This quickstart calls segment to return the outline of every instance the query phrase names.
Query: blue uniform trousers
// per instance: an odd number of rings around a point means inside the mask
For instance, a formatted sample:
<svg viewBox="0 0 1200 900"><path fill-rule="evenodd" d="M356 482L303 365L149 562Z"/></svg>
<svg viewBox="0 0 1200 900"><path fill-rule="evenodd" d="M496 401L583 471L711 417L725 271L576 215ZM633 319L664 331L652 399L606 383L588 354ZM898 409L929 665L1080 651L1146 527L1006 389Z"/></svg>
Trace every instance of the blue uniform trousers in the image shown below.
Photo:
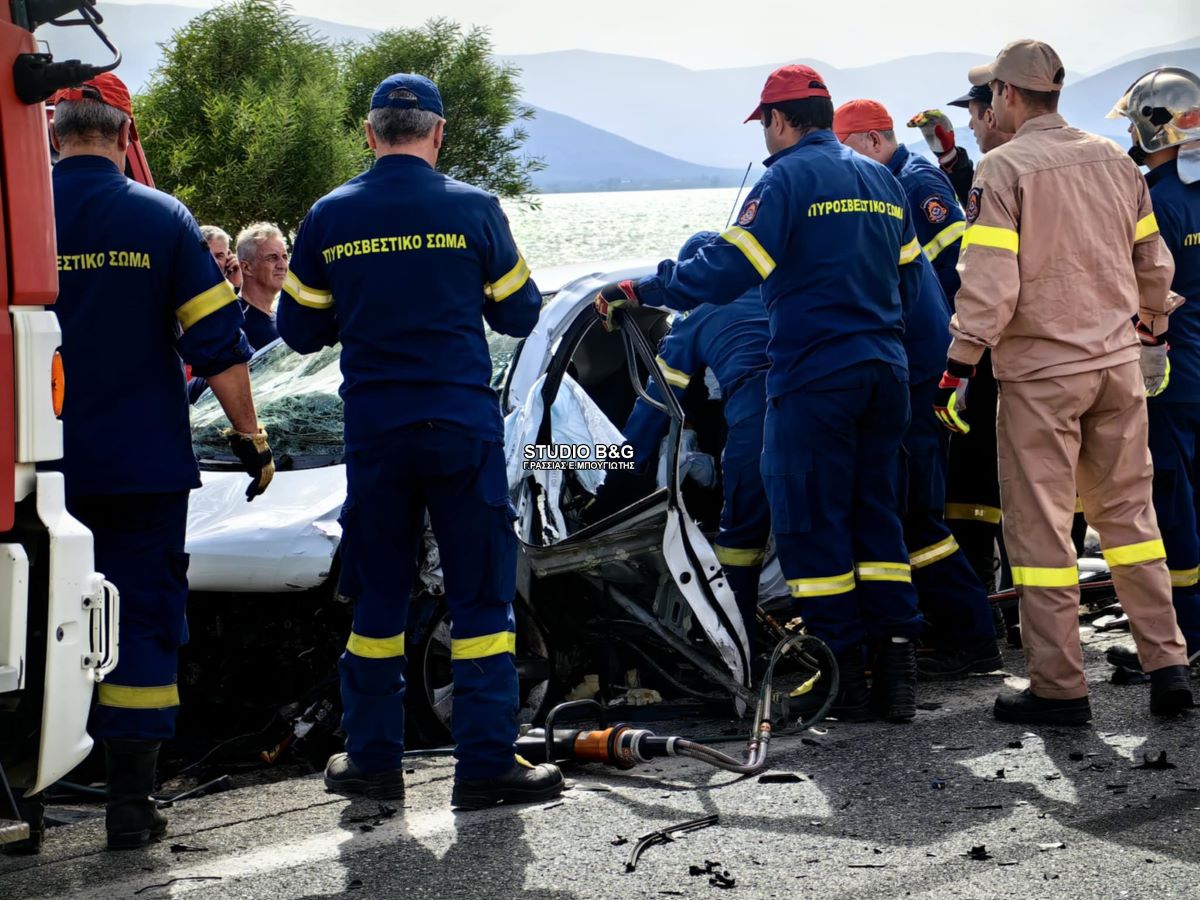
<svg viewBox="0 0 1200 900"><path fill-rule="evenodd" d="M120 590L119 655L118 665L98 687L90 730L95 739L118 738L164 741L173 737L179 702L177 683L178 648L187 642L186 606L188 557L184 550L188 501L188 492L68 497L68 511L93 532L95 567Z"/></svg>
<svg viewBox="0 0 1200 900"><path fill-rule="evenodd" d="M760 572L771 527L769 508L761 471L765 411L760 401L756 411L729 426L722 458L722 473L724 500L715 550L736 600L752 644L756 629L755 620ZM765 372L741 387L738 391L752 391L756 397L765 397Z"/></svg>
<svg viewBox="0 0 1200 900"><path fill-rule="evenodd" d="M782 569L810 632L824 640L836 654L846 652L867 637L919 637L922 628L899 513L900 448L910 419L907 380L887 363L870 361L834 372L800 389L769 400L766 418L762 467Z"/></svg>
<svg viewBox="0 0 1200 900"><path fill-rule="evenodd" d="M945 521L944 512L950 435L934 414L932 408L940 376L909 386L912 418L903 446L906 464L906 506L903 521L905 542L909 550L913 581L920 608L931 627L926 639L943 648L958 647L964 641L979 641L996 638L989 599L981 582Z"/></svg>
<svg viewBox="0 0 1200 900"><path fill-rule="evenodd" d="M1197 586L1200 575L1200 539L1197 532L1200 495L1200 403L1173 403L1152 398L1147 401L1149 420L1149 442L1154 468L1153 497L1155 510L1167 557L1177 621L1185 639L1189 655L1200 650L1200 597Z"/></svg>
<svg viewBox="0 0 1200 900"><path fill-rule="evenodd" d="M353 630L339 664L347 750L353 761L369 773L400 768L403 754L405 672L404 635L426 509L438 542L451 623L451 653L454 684L453 728L458 779L490 778L509 771L514 763L518 696L513 609L517 540L512 524L502 446L435 423L419 423L346 455L349 502L343 514L354 570L349 580L357 590Z"/></svg>

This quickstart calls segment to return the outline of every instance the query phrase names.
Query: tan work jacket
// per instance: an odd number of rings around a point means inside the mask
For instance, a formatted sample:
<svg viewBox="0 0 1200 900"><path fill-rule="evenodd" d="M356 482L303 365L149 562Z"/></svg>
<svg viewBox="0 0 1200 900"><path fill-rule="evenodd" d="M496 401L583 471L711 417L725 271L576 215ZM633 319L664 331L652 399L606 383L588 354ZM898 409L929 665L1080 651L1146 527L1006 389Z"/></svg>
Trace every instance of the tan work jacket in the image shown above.
<svg viewBox="0 0 1200 900"><path fill-rule="evenodd" d="M995 377L1000 381L1027 381L1102 369L1139 358L1140 343L1131 321L1136 314L1158 334L1166 330L1166 317L1177 300L1169 291L1175 265L1155 222L1148 188L1136 165L1114 142L1071 127L1056 113L1026 121L1010 142L990 152L980 161L966 211L968 225L958 267L963 283L955 298L950 359L975 365L990 346Z"/></svg>

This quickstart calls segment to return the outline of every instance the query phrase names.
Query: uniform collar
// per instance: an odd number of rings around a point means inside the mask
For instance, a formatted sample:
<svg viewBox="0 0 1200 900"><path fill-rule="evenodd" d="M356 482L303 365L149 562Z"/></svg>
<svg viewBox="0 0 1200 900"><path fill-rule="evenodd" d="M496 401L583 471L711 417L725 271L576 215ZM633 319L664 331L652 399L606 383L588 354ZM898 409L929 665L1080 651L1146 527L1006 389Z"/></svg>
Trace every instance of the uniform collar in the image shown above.
<svg viewBox="0 0 1200 900"><path fill-rule="evenodd" d="M1019 136L1031 132L1067 127L1067 121L1058 113L1048 113L1027 120L1018 130L1015 136Z"/></svg>
<svg viewBox="0 0 1200 900"><path fill-rule="evenodd" d="M1178 179L1178 164L1176 159L1173 159L1168 162L1148 171L1145 177L1147 182L1151 186L1164 179L1173 178Z"/></svg>
<svg viewBox="0 0 1200 900"><path fill-rule="evenodd" d="M93 155L79 155L60 159L55 163L53 171L67 173L75 171L84 171L107 172L125 177L113 162L105 157Z"/></svg>
<svg viewBox="0 0 1200 900"><path fill-rule="evenodd" d="M392 168L413 167L421 168L432 171L433 167L428 162L421 158L413 155L400 153L386 155L376 159L372 168L384 170Z"/></svg>
<svg viewBox="0 0 1200 900"><path fill-rule="evenodd" d="M825 129L809 133L793 146L780 151L764 160L763 165L769 167L780 159L806 146L827 143L839 143L832 130Z"/></svg>
<svg viewBox="0 0 1200 900"><path fill-rule="evenodd" d="M886 165L892 174L898 176L909 158L910 154L906 146L900 144Z"/></svg>

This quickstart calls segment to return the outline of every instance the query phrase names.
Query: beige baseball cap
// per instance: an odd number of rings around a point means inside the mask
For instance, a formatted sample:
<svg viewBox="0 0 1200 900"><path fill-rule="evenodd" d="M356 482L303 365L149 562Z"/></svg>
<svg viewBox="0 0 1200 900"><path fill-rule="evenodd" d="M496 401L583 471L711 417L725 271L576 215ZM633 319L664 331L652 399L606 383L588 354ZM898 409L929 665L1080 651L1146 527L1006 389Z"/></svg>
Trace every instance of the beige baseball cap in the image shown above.
<svg viewBox="0 0 1200 900"><path fill-rule="evenodd" d="M987 85L996 80L1027 90L1040 92L1061 91L1065 74L1061 59L1051 46L1042 42L1028 39L1023 39L1008 44L992 63L970 69L968 76L970 83L977 86Z"/></svg>

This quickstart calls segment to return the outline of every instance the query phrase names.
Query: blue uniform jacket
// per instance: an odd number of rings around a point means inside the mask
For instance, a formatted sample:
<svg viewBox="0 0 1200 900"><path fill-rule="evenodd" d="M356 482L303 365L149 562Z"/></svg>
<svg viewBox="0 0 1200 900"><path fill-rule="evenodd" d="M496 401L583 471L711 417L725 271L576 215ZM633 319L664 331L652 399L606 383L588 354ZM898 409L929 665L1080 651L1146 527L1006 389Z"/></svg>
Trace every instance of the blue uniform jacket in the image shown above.
<svg viewBox="0 0 1200 900"><path fill-rule="evenodd" d="M769 327L759 288L755 288L725 306L705 305L676 319L670 331L660 343L657 361L674 393L681 399L692 378L706 368L711 369L721 388L726 422L731 426L756 413L762 415L766 398L759 380L757 394L751 387L741 390L754 376L768 370L769 362L766 351L769 338ZM625 436L635 449L635 464L639 469L655 456L658 445L669 428L669 417L639 397L624 429ZM657 379L652 375L647 384L647 393L656 400L662 400L662 391Z"/></svg>
<svg viewBox="0 0 1200 900"><path fill-rule="evenodd" d="M250 352L241 331L242 317L233 291L212 258L188 209L172 197L129 180L110 160L97 156L76 156L60 160L52 170L60 293L54 306L63 332L62 352L66 379L63 469L68 493L75 496L182 491L201 485L192 448L183 358L200 377L216 374L249 358Z"/></svg>
<svg viewBox="0 0 1200 900"><path fill-rule="evenodd" d="M917 261L922 271L920 291L912 305L905 323L904 345L908 358L910 384L914 385L940 376L944 369L951 338L949 327L951 312L948 302L932 266L927 259L922 258Z"/></svg>
<svg viewBox="0 0 1200 900"><path fill-rule="evenodd" d="M1168 386L1156 400L1174 402L1200 402L1200 183L1185 184L1179 179L1176 161L1172 161L1150 171L1147 176L1154 212L1161 233L1174 259L1176 269L1171 288L1186 299L1185 303L1170 315L1167 336L1171 368Z"/></svg>
<svg viewBox="0 0 1200 900"><path fill-rule="evenodd" d="M243 331L252 350L257 351L279 337L274 318L246 302L239 299L239 306L243 313L244 319Z"/></svg>
<svg viewBox="0 0 1200 900"><path fill-rule="evenodd" d="M908 373L902 336L907 305L915 300L920 287L920 247L908 217L903 191L885 167L842 146L830 130L809 134L798 143L766 160L767 171L750 192L735 225L684 262L662 261L656 275L641 280L635 287L643 303L683 310L708 302L729 303L759 283L770 323L768 394L772 398L797 390L829 373L869 359L889 362L901 377Z"/></svg>
<svg viewBox="0 0 1200 900"><path fill-rule="evenodd" d="M293 349L306 354L341 340L346 448L357 450L376 437L421 421L441 421L488 441L502 441L502 424L497 395L489 385L492 367L482 320L500 333L525 337L537 321L542 299L516 247L500 205L494 196L439 173L423 160L411 155L388 155L377 160L372 168L319 199L300 226L275 320L280 335Z"/></svg>
<svg viewBox="0 0 1200 900"><path fill-rule="evenodd" d="M957 267L962 238L966 227L965 218L950 180L940 168L924 157L910 153L906 146L900 145L889 161L888 168L901 184L907 198L916 234L925 255L932 264L945 295L951 305L960 283Z"/></svg>

